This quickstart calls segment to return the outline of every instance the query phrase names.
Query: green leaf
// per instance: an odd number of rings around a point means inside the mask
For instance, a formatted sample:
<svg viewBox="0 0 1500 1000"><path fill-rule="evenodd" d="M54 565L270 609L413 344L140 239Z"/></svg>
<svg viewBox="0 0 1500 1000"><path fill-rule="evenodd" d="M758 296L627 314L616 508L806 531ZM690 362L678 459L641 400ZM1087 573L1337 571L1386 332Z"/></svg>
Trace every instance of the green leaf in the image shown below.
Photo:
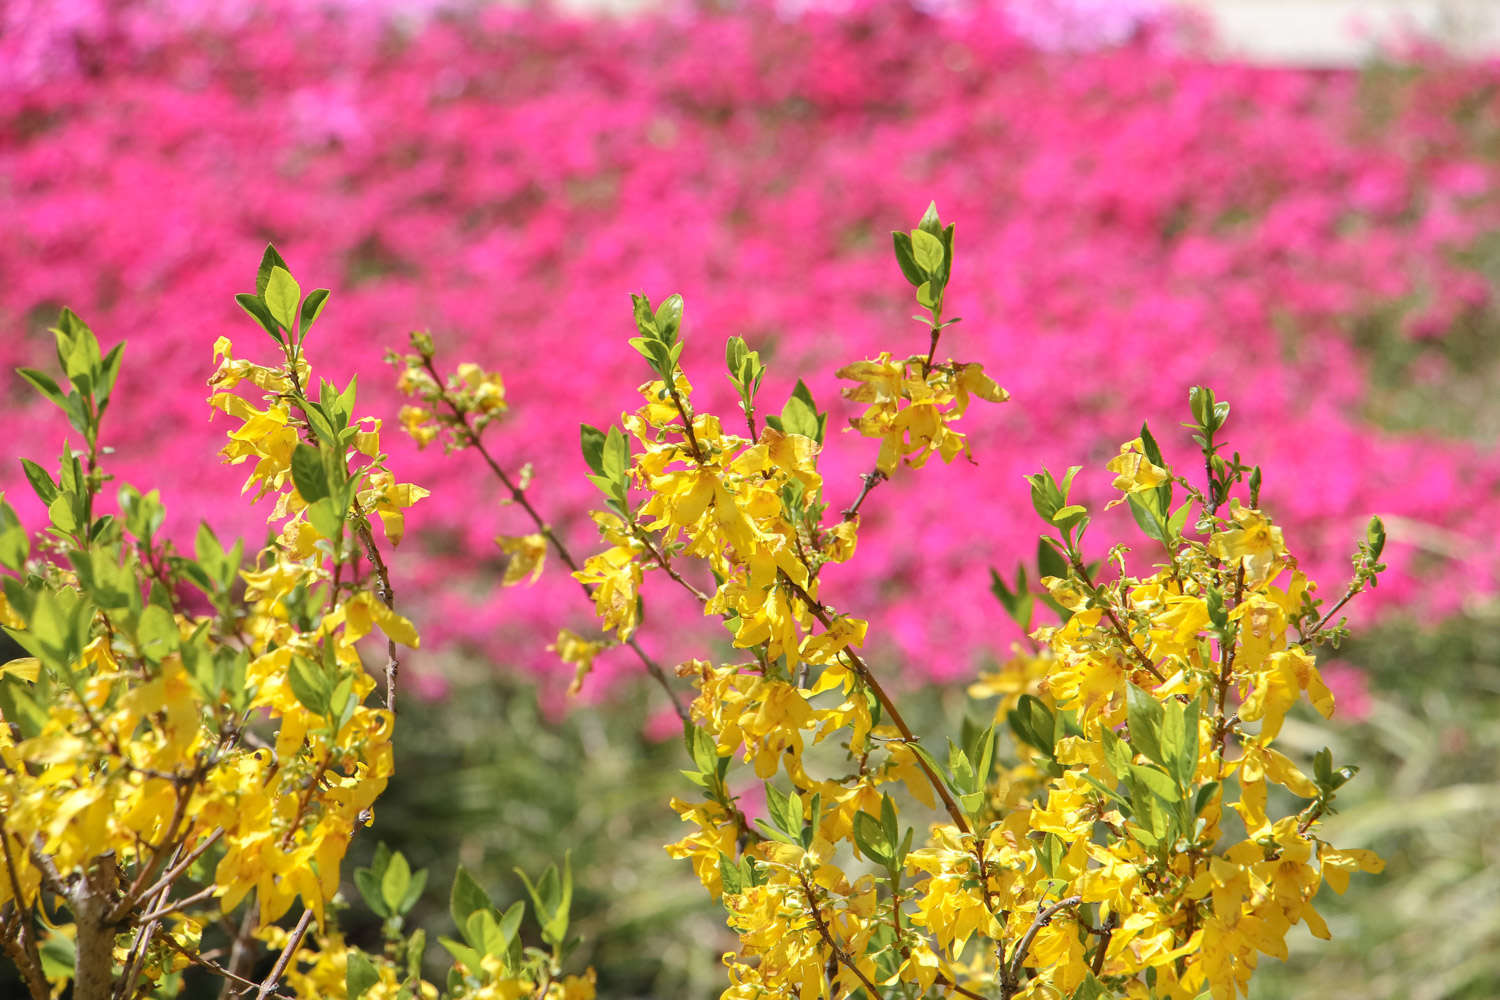
<svg viewBox="0 0 1500 1000"><path fill-rule="evenodd" d="M330 294L328 289L320 288L311 291L301 305L299 330L304 338L320 315Z"/></svg>
<svg viewBox="0 0 1500 1000"><path fill-rule="evenodd" d="M1331 785L1333 777L1332 756L1331 749L1325 746L1314 755L1314 775L1317 784L1322 787L1327 787Z"/></svg>
<svg viewBox="0 0 1500 1000"><path fill-rule="evenodd" d="M606 438L605 432L588 424L580 424L580 439L582 455L587 466L595 476L603 476L603 455Z"/></svg>
<svg viewBox="0 0 1500 1000"><path fill-rule="evenodd" d="M300 286L284 266L277 265L272 268L265 291L262 296L270 313L280 326L289 331L296 325L301 294Z"/></svg>
<svg viewBox="0 0 1500 1000"><path fill-rule="evenodd" d="M1386 530L1382 520L1379 516L1372 516L1367 523L1366 534L1366 542L1370 550L1370 558L1375 561L1379 560L1386 542Z"/></svg>
<svg viewBox="0 0 1500 1000"><path fill-rule="evenodd" d="M1055 720L1050 710L1040 699L1030 694L1021 696L1016 707L1007 714L1007 722L1016 736L1020 741L1041 751L1049 757L1053 757L1055 744Z"/></svg>
<svg viewBox="0 0 1500 1000"><path fill-rule="evenodd" d="M1130 764L1128 770L1129 780L1134 784L1138 784L1166 802L1175 802L1180 800L1180 794L1176 781L1170 776L1148 765Z"/></svg>
<svg viewBox="0 0 1500 1000"><path fill-rule="evenodd" d="M51 980L65 981L71 978L75 972L76 949L74 940L58 932L50 932L39 949L42 975Z"/></svg>
<svg viewBox="0 0 1500 1000"><path fill-rule="evenodd" d="M316 715L326 715L328 710L328 699L330 684L320 668L304 657L294 656L288 670L288 682L297 700L307 709Z"/></svg>
<svg viewBox="0 0 1500 1000"><path fill-rule="evenodd" d="M1161 741L1164 763L1181 788L1186 789L1192 782L1198 759L1199 735L1198 731L1199 703L1195 698L1185 705L1174 698L1165 707Z"/></svg>
<svg viewBox="0 0 1500 1000"><path fill-rule="evenodd" d="M402 853L397 852L392 855L381 880L380 891L381 897L389 909L395 912L400 912L400 905L406 896L412 880L409 864Z"/></svg>
<svg viewBox="0 0 1500 1000"><path fill-rule="evenodd" d="M780 830L794 837L800 837L804 823L803 807L800 797L795 791L788 795L783 793L772 784L765 783L767 810L772 820Z"/></svg>
<svg viewBox="0 0 1500 1000"><path fill-rule="evenodd" d="M927 276L918 265L914 254L913 241L911 234L901 231L892 231L895 255L902 274L912 286L919 286L927 280Z"/></svg>
<svg viewBox="0 0 1500 1000"><path fill-rule="evenodd" d="M891 867L892 855L895 845L891 843L881 822L868 813L862 811L855 814L853 822L853 834L856 845L865 856L885 867Z"/></svg>
<svg viewBox="0 0 1500 1000"><path fill-rule="evenodd" d="M1181 536L1185 527L1192 501L1188 500L1181 504L1171 515L1168 521L1168 528L1171 537L1176 538Z"/></svg>
<svg viewBox="0 0 1500 1000"><path fill-rule="evenodd" d="M1148 538L1165 544L1168 537L1159 506L1159 498L1155 491L1127 494L1126 499L1133 517L1142 531Z"/></svg>
<svg viewBox="0 0 1500 1000"><path fill-rule="evenodd" d="M1044 466L1040 473L1024 476L1030 487L1030 494L1034 508L1040 517L1051 523L1054 515L1064 504L1063 496L1050 472Z"/></svg>
<svg viewBox="0 0 1500 1000"><path fill-rule="evenodd" d="M378 982L380 977L374 966L363 952L354 949L348 955L346 970L346 989L348 1000L360 1000L364 993Z"/></svg>
<svg viewBox="0 0 1500 1000"><path fill-rule="evenodd" d="M742 870L735 860L729 857L721 851L719 855L719 870L724 892L731 895L737 895L743 893L745 886L745 881Z"/></svg>
<svg viewBox="0 0 1500 1000"><path fill-rule="evenodd" d="M606 435L601 457L602 474L612 481L623 484L630 462L630 453L629 440L617 426L611 426Z"/></svg>
<svg viewBox="0 0 1500 1000"><path fill-rule="evenodd" d="M655 316L651 307L649 298L643 295L631 294L635 324L643 339L650 340L659 340L659 335L656 325Z"/></svg>
<svg viewBox="0 0 1500 1000"><path fill-rule="evenodd" d="M1162 705L1153 695L1130 683L1127 687L1127 715L1131 745L1153 762L1166 766L1166 760L1161 746L1164 710Z"/></svg>
<svg viewBox="0 0 1500 1000"><path fill-rule="evenodd" d="M324 497L307 507L307 519L324 538L335 539L341 537L344 523L344 513L335 506L334 497Z"/></svg>
<svg viewBox="0 0 1500 1000"><path fill-rule="evenodd" d="M910 235L915 263L928 277L937 276L943 263L944 252L942 241L938 236L921 229L916 229Z"/></svg>
<svg viewBox="0 0 1500 1000"><path fill-rule="evenodd" d="M78 391L84 395L92 394L101 359L97 339L86 323L68 308L64 307L61 311L58 324L53 330L57 343L58 360L65 373Z"/></svg>
<svg viewBox="0 0 1500 1000"><path fill-rule="evenodd" d="M179 647L179 631L171 613L158 605L151 604L144 609L138 622L136 631L140 653L153 663L158 664Z"/></svg>
<svg viewBox="0 0 1500 1000"><path fill-rule="evenodd" d="M796 433L822 444L826 427L827 415L819 413L810 391L803 381L799 379L780 416L780 429L785 433Z"/></svg>
<svg viewBox="0 0 1500 1000"><path fill-rule="evenodd" d="M922 761L931 769L932 774L938 777L943 783L951 788L952 784L947 775L945 769L927 749L919 743L914 741L906 741L906 746Z"/></svg>
<svg viewBox="0 0 1500 1000"><path fill-rule="evenodd" d="M452 956L455 961L471 969L480 969L483 957L477 950L450 938L439 936L439 942ZM457 968L451 968L449 974L450 993L457 996L463 984L463 977Z"/></svg>
<svg viewBox="0 0 1500 1000"><path fill-rule="evenodd" d="M1143 422L1140 435L1145 458L1153 465L1164 468L1166 464L1157 441L1151 433L1147 424Z"/></svg>
<svg viewBox="0 0 1500 1000"><path fill-rule="evenodd" d="M935 201L931 201L918 224L918 229L935 237L941 236L942 228Z"/></svg>
<svg viewBox="0 0 1500 1000"><path fill-rule="evenodd" d="M380 880L375 871L364 868L355 870L354 877L356 886L367 906L378 916L385 919L393 915L391 910L385 903L382 897Z"/></svg>
<svg viewBox="0 0 1500 1000"><path fill-rule="evenodd" d="M278 324L260 297L246 293L240 293L235 296L236 301L246 313L252 317L269 335L279 343L284 343L284 338Z"/></svg>
<svg viewBox="0 0 1500 1000"><path fill-rule="evenodd" d="M291 460L291 469L295 486L304 503L312 504L330 495L330 490L320 450L300 441L294 449Z"/></svg>
<svg viewBox="0 0 1500 1000"><path fill-rule="evenodd" d="M681 326L683 315L683 297L679 294L674 294L667 297L655 311L654 322L662 340L670 344L676 340Z"/></svg>
<svg viewBox="0 0 1500 1000"><path fill-rule="evenodd" d="M461 864L455 875L450 897L450 913L456 926L461 930L466 927L470 916L477 911L484 909L493 909L493 905L488 895L469 874Z"/></svg>
<svg viewBox="0 0 1500 1000"><path fill-rule="evenodd" d="M48 375L38 370L29 368L16 368L17 373L40 392L44 396L59 407L65 407L65 397L57 383Z"/></svg>
<svg viewBox="0 0 1500 1000"><path fill-rule="evenodd" d="M1070 1000L1107 1000L1111 994L1103 984L1091 972L1085 972L1083 980L1072 995Z"/></svg>
<svg viewBox="0 0 1500 1000"><path fill-rule="evenodd" d="M504 937L494 911L489 908L472 913L464 930L465 938L484 956L500 956L506 952L508 943Z"/></svg>
<svg viewBox="0 0 1500 1000"><path fill-rule="evenodd" d="M59 491L50 476L38 464L22 457L21 462L26 479L42 503L49 505L56 499Z"/></svg>
<svg viewBox="0 0 1500 1000"><path fill-rule="evenodd" d="M935 289L933 281L927 281L919 285L916 292L917 301L922 306L930 310L937 307L937 297L940 289ZM927 317L914 316L913 318L923 322L929 322Z"/></svg>
<svg viewBox="0 0 1500 1000"><path fill-rule="evenodd" d="M1055 511L1051 518L1052 523L1060 525L1076 523L1077 519L1087 513L1087 508L1082 505L1073 504L1062 507Z"/></svg>
<svg viewBox="0 0 1500 1000"><path fill-rule="evenodd" d="M1040 842L1033 844L1033 849L1041 868L1049 878L1054 877L1066 856L1067 850L1066 846L1056 834L1046 833Z"/></svg>
<svg viewBox="0 0 1500 1000"><path fill-rule="evenodd" d="M256 296L264 296L267 289L273 268L280 267L285 270L290 271L289 267L273 245L268 243L258 268L256 282Z"/></svg>
<svg viewBox="0 0 1500 1000"><path fill-rule="evenodd" d="M104 358L100 366L99 384L95 387L96 396L99 401L98 411L102 414L111 394L119 372L125 346L124 341L114 346Z"/></svg>
<svg viewBox="0 0 1500 1000"><path fill-rule="evenodd" d="M58 494L48 507L50 523L60 531L69 534L76 532L80 526L74 506L76 495L72 493Z"/></svg>
<svg viewBox="0 0 1500 1000"><path fill-rule="evenodd" d="M0 498L0 564L13 571L20 571L29 556L30 548L28 536L13 508Z"/></svg>
<svg viewBox="0 0 1500 1000"><path fill-rule="evenodd" d="M1128 746L1115 731L1107 727L1101 727L1100 736L1104 749L1106 762L1117 778L1123 777L1127 772L1132 756L1132 752Z"/></svg>

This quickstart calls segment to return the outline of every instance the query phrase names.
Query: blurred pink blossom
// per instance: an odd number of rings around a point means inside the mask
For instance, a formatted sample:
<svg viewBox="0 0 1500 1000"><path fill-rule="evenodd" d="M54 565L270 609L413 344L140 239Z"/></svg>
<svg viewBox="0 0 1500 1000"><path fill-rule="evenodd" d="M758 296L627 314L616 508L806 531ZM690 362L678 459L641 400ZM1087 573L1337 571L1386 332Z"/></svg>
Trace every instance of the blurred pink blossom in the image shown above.
<svg viewBox="0 0 1500 1000"><path fill-rule="evenodd" d="M1183 470L1197 467L1182 421L1188 386L1206 382L1233 403L1229 444L1265 469L1264 503L1324 593L1340 593L1354 540L1375 511L1462 541L1438 562L1393 528L1387 580L1352 610L1358 620L1394 603L1439 616L1496 583L1500 455L1486 443L1371 426L1367 359L1350 331L1389 315L1390 337L1441 339L1494 298L1470 251L1500 226L1500 172L1490 149L1500 65L1430 63L1410 78L1408 95L1375 122L1355 74L1218 64L1134 40L1152 5L1052 2L1049 28L1038 4L945 4L941 17L897 2L791 12L756 2L592 22L514 6L254 0L205 5L179 0L11 0L0 36L0 367L53 365L45 327L64 302L129 350L106 428L119 481L161 486L178 538L207 517L221 534L262 537L264 513L231 503L245 471L216 464L226 423L207 423L206 382L217 335L266 360L275 350L230 299L250 286L264 242L274 240L305 286L334 290L307 350L319 375L343 382L358 373L361 411L393 416L399 404L381 354L416 327L434 331L445 367L469 359L503 370L514 410L492 445L508 467L534 463L533 495L581 554L596 544L582 511L597 500L577 452L577 422L604 425L638 403L627 294L686 295L687 367L701 407L736 412L722 369L723 338L741 334L771 360L761 410L775 413L800 374L832 417L823 466L833 511L851 501L875 448L850 433L834 369L880 350L925 351L886 233L913 224L931 197L959 230L945 354L982 363L1015 397L964 418L977 461L899 473L867 502L855 570L829 569L827 598L871 622L870 649L912 679L961 676L1017 638L987 590L987 570L1034 558L1039 524L1021 476L1080 463L1079 498L1098 507L1111 495L1104 462L1147 421ZM588 610L562 572L528 589L496 590L494 535L532 530L470 460L416 452L388 424L385 441L402 476L432 489L395 561L399 599L432 644L447 642L546 677L559 693L572 675L544 651L559 627L589 628ZM679 594L650 582L644 643L669 666L723 633ZM19 454L47 460L66 425L18 383L6 384L6 439ZM1143 566L1156 556L1117 510L1090 537L1097 550L1129 537ZM44 514L7 454L0 486L30 524ZM638 665L612 652L596 664L599 689ZM1093 18L1089 44L1068 33Z"/></svg>

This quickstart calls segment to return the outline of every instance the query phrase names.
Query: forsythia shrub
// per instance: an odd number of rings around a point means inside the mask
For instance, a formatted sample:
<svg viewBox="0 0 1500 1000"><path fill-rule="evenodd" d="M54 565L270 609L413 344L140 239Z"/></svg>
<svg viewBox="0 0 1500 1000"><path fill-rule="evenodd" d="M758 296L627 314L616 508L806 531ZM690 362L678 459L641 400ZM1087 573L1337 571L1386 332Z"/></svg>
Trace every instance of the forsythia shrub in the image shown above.
<svg viewBox="0 0 1500 1000"><path fill-rule="evenodd" d="M156 491L120 486L117 513L104 513L107 455L100 429L122 364L123 344L103 354L92 330L66 309L54 332L64 383L31 368L19 373L66 414L85 450L64 446L56 478L31 459L21 463L51 522L34 540L0 498L0 623L23 654L0 667L0 941L32 1000L57 996L70 985L74 1000L176 995L190 967L223 977L235 995L437 997L419 975L425 935L402 936L402 922L426 880L386 850L355 881L392 941L376 958L344 946L328 910L339 888L341 859L391 775L398 646L416 647L418 633L393 607L393 591L375 526L392 547L402 540L405 513L426 491L395 479L381 450L379 419L355 416L355 386L313 385L303 346L328 297L325 288L304 295L275 249L266 250L253 293L237 297L282 352L272 367L235 357L227 339L216 342L211 405L237 422L222 453L229 464L251 463L244 491L274 499L275 534L248 566L240 542L226 548L205 524L187 555L160 531L166 513ZM554 976L566 939L571 878L566 867L529 886L553 954L523 950L517 935L524 907L517 903L502 913L460 869L451 909L464 942L445 942L456 959L447 994L456 997L591 997L591 978ZM377 629L386 636L383 696L368 704L381 685L365 671L355 645Z"/></svg>
<svg viewBox="0 0 1500 1000"><path fill-rule="evenodd" d="M1058 624L1034 629L1025 569L1015 585L996 576L995 591L1030 642L971 691L1000 702L941 751L915 734L874 663L869 622L823 599L820 573L855 556L862 504L898 468L971 453L971 441L954 426L974 402L1004 403L1008 394L976 363L939 358L955 234L931 207L914 230L894 233L897 262L915 292L929 336L923 354L883 354L841 368L847 398L866 407L851 426L880 445L855 503L830 519L818 466L827 420L801 383L779 413L767 413L757 394L766 366L741 338L729 338L725 362L742 411L732 420L696 408L693 385L681 367L683 299L634 297L635 347L651 368L641 407L607 430L581 428L582 453L605 504L592 515L606 548L578 563L479 436L503 404L499 378L469 363L441 379L428 335L414 334L400 384L414 399L402 419L416 439L475 449L536 525L534 534L496 539L508 557L507 582L535 577L550 544L595 603L602 635L560 634L554 648L584 676L600 649L626 642L664 685L665 673L633 641L645 615L641 589L648 573L668 577L722 624L740 657L689 660L675 670L697 690L684 726L698 797L671 803L692 830L667 850L689 862L709 893L722 902L739 947L725 956L728 1000L758 997L1190 998L1244 995L1260 955L1286 956L1285 936L1296 923L1329 936L1312 900L1323 882L1342 892L1352 872L1381 870L1370 851L1341 850L1319 837L1319 824L1356 768L1336 765L1327 749L1300 766L1273 746L1288 711L1304 696L1325 717L1334 710L1312 650L1344 634L1334 616L1383 569L1384 526L1372 518L1348 591L1327 611L1260 503L1261 471L1221 452L1229 405L1200 387L1189 398L1202 479L1176 472L1146 425L1107 465L1148 543L1154 566L1134 573L1123 543L1094 558L1083 545L1093 514L1069 497L1076 466L1059 480L1046 470L1028 477L1034 508L1048 526L1037 568ZM749 818L746 767L763 790L766 818ZM921 553L923 525L911 524L909 543Z"/></svg>

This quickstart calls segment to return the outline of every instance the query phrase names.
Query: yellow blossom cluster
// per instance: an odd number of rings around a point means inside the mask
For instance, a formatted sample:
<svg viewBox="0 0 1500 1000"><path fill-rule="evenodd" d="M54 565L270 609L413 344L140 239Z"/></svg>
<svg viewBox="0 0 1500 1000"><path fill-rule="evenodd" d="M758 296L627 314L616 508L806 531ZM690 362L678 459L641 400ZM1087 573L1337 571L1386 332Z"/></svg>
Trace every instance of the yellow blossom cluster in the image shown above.
<svg viewBox="0 0 1500 1000"><path fill-rule="evenodd" d="M584 455L607 508L593 513L606 546L574 575L592 588L601 624L624 640L638 624L639 593L646 573L662 574L693 595L750 657L723 663L694 659L677 668L698 690L685 736L702 798L671 803L691 830L669 848L723 904L739 946L725 957L728 997L934 996L1175 1000L1244 996L1260 955L1285 956L1285 935L1299 922L1327 937L1312 900L1323 882L1342 892L1351 872L1380 870L1370 851L1338 849L1319 837L1319 823L1354 767L1335 767L1327 750L1312 760L1311 774L1271 745L1288 713L1303 696L1326 717L1334 707L1314 661L1329 622L1269 516L1257 506L1260 475L1217 455L1228 405L1197 389L1191 401L1209 482L1201 488L1174 473L1146 428L1107 465L1143 531L1167 553L1164 562L1139 578L1125 572L1125 549L1110 552L1120 571L1103 584L1081 546L1090 511L1067 498L1076 468L1060 484L1047 472L1030 478L1034 505L1051 530L1038 577L1060 623L1030 631L1030 647L981 679L970 693L1001 699L991 725L967 726L942 756L914 733L866 655L868 623L834 609L821 598L820 568L854 555L859 503L900 464L970 452L967 440L949 427L974 397L999 403L1008 397L976 364L934 361L953 240L932 209L917 231L895 234L898 263L932 317L929 355L862 361L838 373L859 383L844 395L868 407L852 424L882 442L874 471L845 517L828 525L818 464L824 421L801 384L782 414L757 430L755 391L764 368L740 341L725 352L749 434L732 433L718 416L694 410L692 386L679 366L682 300L635 301L636 347L657 376L641 388L644 405L607 431L583 428ZM1372 529L1347 599L1374 577L1384 536ZM1000 589L1027 629L1033 595ZM764 815L744 806L746 781L764 791ZM1269 808L1289 795L1301 803L1286 815ZM911 823L902 814L918 807L937 811ZM1228 495L1248 483L1248 504Z"/></svg>
<svg viewBox="0 0 1500 1000"><path fill-rule="evenodd" d="M406 355L389 352L386 361L401 368L397 383L398 391L416 401L402 406L398 416L403 429L423 448L447 428L450 433L444 445L450 452L470 445L469 433L477 435L509 410L504 383L499 372L486 371L476 364L465 361L443 384L432 362L434 346L430 333L414 332L409 336L414 352Z"/></svg>
<svg viewBox="0 0 1500 1000"><path fill-rule="evenodd" d="M269 928L297 903L322 926L352 834L372 819L372 806L392 774L392 711L370 703L378 685L363 667L356 643L377 628L390 640L386 703L393 692L395 644L417 646L416 630L390 605L390 585L371 525L378 518L391 545L401 539L405 510L426 492L395 480L382 464L378 420L353 416L354 387L312 393L302 343L326 292L304 298L271 250L247 312L279 331L283 362L269 367L235 357L227 339L216 343L211 405L236 421L222 454L227 463L253 463L244 491L271 498L277 534L246 568L241 544L225 549L205 524L189 557L157 533L165 514L156 494L120 489L118 514L103 514L98 422L121 350L102 359L92 333L68 311L56 334L85 424L86 456L64 451L57 479L38 468L32 483L49 507L57 547L6 549L0 621L30 655L0 676L0 912L0 937L34 997L72 985L75 998L137 994L181 967L197 945L197 921L248 906L247 928ZM77 942L75 968L39 961L40 917Z"/></svg>

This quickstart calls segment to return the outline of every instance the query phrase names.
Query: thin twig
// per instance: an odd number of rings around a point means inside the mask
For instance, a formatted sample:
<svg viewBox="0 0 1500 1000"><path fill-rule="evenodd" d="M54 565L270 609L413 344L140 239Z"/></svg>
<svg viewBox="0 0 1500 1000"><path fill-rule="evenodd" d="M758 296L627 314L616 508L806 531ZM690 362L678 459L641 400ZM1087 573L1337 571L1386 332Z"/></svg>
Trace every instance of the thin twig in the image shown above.
<svg viewBox="0 0 1500 1000"><path fill-rule="evenodd" d="M194 964L206 969L229 981L240 984L244 987L246 992L252 989L257 989L260 985L233 972L224 966L207 959L185 948L168 934L163 940L170 947ZM280 997L284 994L275 994Z"/></svg>
<svg viewBox="0 0 1500 1000"><path fill-rule="evenodd" d="M1030 926L1016 945L1009 962L1001 966L1001 992L1002 1000L1009 1000L1019 992L1021 974L1024 969L1026 956L1039 931L1048 924L1057 913L1066 908L1077 905L1083 901L1081 895L1073 895L1062 899L1044 908L1040 909Z"/></svg>
<svg viewBox="0 0 1500 1000"><path fill-rule="evenodd" d="M149 889L139 896L143 899L152 896L161 889L166 888L223 836L224 832L223 828L217 828L188 854L178 861Z"/></svg>
<svg viewBox="0 0 1500 1000"><path fill-rule="evenodd" d="M572 573L578 573L580 566L562 540L531 503L525 493L490 453L468 420L467 416L448 396L431 358L424 358L424 366L440 389L442 400L452 412L456 426L462 429L465 442L477 452L491 471L509 493L513 501L524 510L538 531L551 545L559 558ZM640 645L633 636L625 642L635 653L650 675L666 693L679 720L688 721L689 715L674 689L666 672ZM579 581L586 596L592 601L594 586Z"/></svg>
<svg viewBox="0 0 1500 1000"><path fill-rule="evenodd" d="M212 898L219 890L219 886L211 885L189 896L166 904L138 918L138 922L142 923L158 919L168 914L185 910L189 907Z"/></svg>
<svg viewBox="0 0 1500 1000"><path fill-rule="evenodd" d="M632 524L636 531L635 535L645 546L647 550L669 577L683 587L699 604L705 604L711 599L690 582L685 579L671 564L663 552L654 544L645 531L636 525Z"/></svg>
<svg viewBox="0 0 1500 1000"><path fill-rule="evenodd" d="M290 936L287 943L270 972L260 985L255 1000L264 1000L274 992L277 984L299 946L313 918L313 911L305 908L302 916Z"/></svg>
<svg viewBox="0 0 1500 1000"><path fill-rule="evenodd" d="M844 949L839 946L833 938L830 930L823 918L812 888L803 872L798 870L796 874L809 904L817 929L836 960L850 970L859 980L872 1000L879 1000L883 996L876 986L857 965Z"/></svg>
<svg viewBox="0 0 1500 1000"><path fill-rule="evenodd" d="M842 511L842 520L847 521L853 520L858 516L860 507L874 487L888 480L889 476L877 467L868 473L861 474L862 488L854 501L849 507Z"/></svg>
<svg viewBox="0 0 1500 1000"><path fill-rule="evenodd" d="M1095 932L1101 938L1091 964L1091 971L1095 977L1101 976L1114 930L1118 924L1118 913L1111 912L1107 917L1102 928Z"/></svg>
<svg viewBox="0 0 1500 1000"><path fill-rule="evenodd" d="M356 530L366 554L375 572L377 584L376 597L389 609L395 611L395 599L388 569L375 542L368 517L360 508L357 498L354 502L356 518ZM386 693L386 708L394 715L396 711L397 683L400 666L395 641L387 636L387 661L385 669Z"/></svg>
<svg viewBox="0 0 1500 1000"><path fill-rule="evenodd" d="M1143 669L1147 670L1159 682L1165 681L1165 677L1153 663L1148 655L1136 643L1134 638L1119 620L1107 599L1099 602L1103 613L1110 623L1116 634L1135 656ZM1074 557L1072 567L1089 591L1097 595L1103 591L1094 584L1082 560Z"/></svg>
<svg viewBox="0 0 1500 1000"><path fill-rule="evenodd" d="M857 672L874 693L883 709L901 734L903 741L911 745L920 742L889 696L876 679L868 664L851 645L845 645L843 652L855 666ZM914 754L918 763L941 798L949 815L964 834L972 835L972 830L966 817L947 789L946 785L919 754ZM832 619L826 607L782 571L779 571L782 582L804 603L826 630L832 627Z"/></svg>

